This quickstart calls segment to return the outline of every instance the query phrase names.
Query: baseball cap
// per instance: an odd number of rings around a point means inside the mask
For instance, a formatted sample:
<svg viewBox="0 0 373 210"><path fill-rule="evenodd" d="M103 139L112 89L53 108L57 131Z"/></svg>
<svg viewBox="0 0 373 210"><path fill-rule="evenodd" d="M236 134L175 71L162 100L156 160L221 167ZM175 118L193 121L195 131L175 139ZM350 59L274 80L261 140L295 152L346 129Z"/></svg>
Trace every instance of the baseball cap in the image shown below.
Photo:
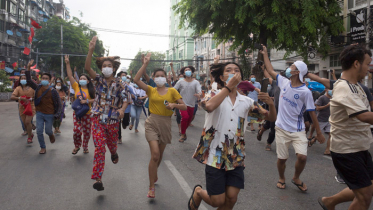
<svg viewBox="0 0 373 210"><path fill-rule="evenodd" d="M131 76L129 75L126 76L129 78L131 78Z"/></svg>
<svg viewBox="0 0 373 210"><path fill-rule="evenodd" d="M303 77L308 73L308 69L306 64L302 61L297 61L295 62L294 63L294 64L300 72L299 74L299 78L302 83L303 81Z"/></svg>

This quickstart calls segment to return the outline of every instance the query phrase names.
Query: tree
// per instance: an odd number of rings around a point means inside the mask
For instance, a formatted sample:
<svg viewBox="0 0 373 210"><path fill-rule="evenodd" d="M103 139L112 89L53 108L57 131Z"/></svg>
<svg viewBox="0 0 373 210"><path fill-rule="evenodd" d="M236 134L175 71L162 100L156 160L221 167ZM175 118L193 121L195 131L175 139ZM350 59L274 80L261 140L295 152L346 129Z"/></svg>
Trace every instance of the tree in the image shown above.
<svg viewBox="0 0 373 210"><path fill-rule="evenodd" d="M35 38L38 40L33 43L34 48L39 48L39 52L61 54L61 24L63 27L63 54L74 54L83 55L87 54L89 42L93 36L97 35L97 32L91 29L88 24L82 23L81 20L75 17L69 22L54 16L47 23L43 23L43 28L36 30ZM42 67L41 69L45 71L56 70L60 73L61 65L61 55L39 55L43 60L38 67ZM85 57L70 56L70 61L72 66L76 66L79 74L83 72ZM98 40L94 54L94 56L104 56L105 52L102 41ZM92 68L98 72L98 69L96 65L92 62Z"/></svg>
<svg viewBox="0 0 373 210"><path fill-rule="evenodd" d="M9 90L8 86L12 85L11 84L9 77L4 70L0 70L0 92L6 92L11 91L11 89Z"/></svg>
<svg viewBox="0 0 373 210"><path fill-rule="evenodd" d="M148 75L152 75L151 74L155 68L160 68L164 69L164 63L163 61L165 58L166 57L164 53L147 51L148 52L142 51L144 52L139 51L135 57L134 60L131 61L129 68L129 72L131 72L132 76L134 76L142 66L141 57L142 54L146 54L145 55L149 52L151 52L152 53L151 58L151 60L146 70Z"/></svg>
<svg viewBox="0 0 373 210"><path fill-rule="evenodd" d="M328 37L332 35L337 35L344 30L342 18L340 17L341 9L337 0L300 0L296 1L290 0L245 0L223 1L186 0L182 0L172 8L180 15L180 27L184 27L187 24L195 30L196 35L200 35L206 33L213 33L218 42L226 42L233 37L233 42L232 49L240 49L239 53L243 53L246 49L254 49L254 43L268 44L270 48L280 50L287 50L285 57L294 52L298 53L307 61L308 47L310 46L315 49L325 57L330 49L328 42ZM258 60L262 59L261 54L258 54ZM259 74L259 71L254 70L254 74Z"/></svg>

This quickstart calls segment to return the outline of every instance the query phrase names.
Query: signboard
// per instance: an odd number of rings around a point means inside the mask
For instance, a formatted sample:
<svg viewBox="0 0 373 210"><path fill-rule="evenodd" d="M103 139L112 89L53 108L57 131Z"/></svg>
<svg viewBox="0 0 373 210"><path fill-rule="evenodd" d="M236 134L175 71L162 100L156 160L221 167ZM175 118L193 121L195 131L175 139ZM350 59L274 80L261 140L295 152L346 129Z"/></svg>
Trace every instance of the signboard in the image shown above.
<svg viewBox="0 0 373 210"><path fill-rule="evenodd" d="M360 43L365 42L366 37L366 33L365 24L364 24L367 19L366 12L367 11L365 7L361 9L353 11L356 13L356 16L351 14L350 17L350 32L351 42L356 42ZM371 7L371 15L372 13L372 9L373 7Z"/></svg>
<svg viewBox="0 0 373 210"><path fill-rule="evenodd" d="M1 61L0 64L0 70L5 70L5 61Z"/></svg>

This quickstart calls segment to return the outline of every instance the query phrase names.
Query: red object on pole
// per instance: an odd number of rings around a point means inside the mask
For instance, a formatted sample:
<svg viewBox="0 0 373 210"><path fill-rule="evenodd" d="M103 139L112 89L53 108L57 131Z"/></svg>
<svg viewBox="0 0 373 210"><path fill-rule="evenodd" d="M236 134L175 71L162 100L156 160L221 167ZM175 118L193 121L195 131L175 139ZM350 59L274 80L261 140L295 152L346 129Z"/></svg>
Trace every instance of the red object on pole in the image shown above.
<svg viewBox="0 0 373 210"><path fill-rule="evenodd" d="M38 69L31 69L36 72L40 72L40 70Z"/></svg>
<svg viewBox="0 0 373 210"><path fill-rule="evenodd" d="M30 36L29 35L28 39L30 43L31 45L32 43L33 38Z"/></svg>
<svg viewBox="0 0 373 210"><path fill-rule="evenodd" d="M25 55L29 55L30 53L30 49L26 47L25 47L23 52Z"/></svg>
<svg viewBox="0 0 373 210"><path fill-rule="evenodd" d="M39 25L36 21L31 18L30 17L31 21L31 25L38 29L41 29L43 27Z"/></svg>
<svg viewBox="0 0 373 210"><path fill-rule="evenodd" d="M33 38L35 34L34 28L30 28L31 34L32 39Z"/></svg>
<svg viewBox="0 0 373 210"><path fill-rule="evenodd" d="M14 69L17 65L17 62L16 62L12 64L12 65Z"/></svg>
<svg viewBox="0 0 373 210"><path fill-rule="evenodd" d="M36 63L34 66L30 67L31 69L35 69L37 65Z"/></svg>

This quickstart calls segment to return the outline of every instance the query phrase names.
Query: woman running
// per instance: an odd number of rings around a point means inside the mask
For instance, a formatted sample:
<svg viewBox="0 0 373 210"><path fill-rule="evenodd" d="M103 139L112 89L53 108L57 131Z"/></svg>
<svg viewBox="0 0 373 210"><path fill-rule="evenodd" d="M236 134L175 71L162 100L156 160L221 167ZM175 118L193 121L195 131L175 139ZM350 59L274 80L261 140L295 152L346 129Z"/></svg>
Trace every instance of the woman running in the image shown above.
<svg viewBox="0 0 373 210"><path fill-rule="evenodd" d="M151 53L149 53L145 56L143 65L135 76L134 81L140 88L144 90L149 98L149 109L151 114L145 122L145 135L149 145L151 154L151 158L149 164L149 180L150 182L148 194L148 198L155 198L155 183L158 179L157 174L157 170L161 162L163 154L167 144L170 144L172 139L171 132L171 117L173 113L172 109L177 108L180 110L186 110L187 108L177 90L173 88L168 88L165 86L166 82L166 72L162 69L158 69L154 70L154 81L158 87L154 88L146 84L140 80L145 72L150 60Z"/></svg>
<svg viewBox="0 0 373 210"><path fill-rule="evenodd" d="M25 74L20 77L20 82L12 94L11 99L12 100L18 100L19 104L19 111L20 117L24 125L28 136L27 143L33 143L33 140L32 142L34 136L32 132L33 127L31 122L36 112L36 111L33 100L35 93L34 89L33 89L28 85ZM30 104L32 109L32 111L31 115L29 114L24 114L25 108L26 108L28 104Z"/></svg>
<svg viewBox="0 0 373 210"><path fill-rule="evenodd" d="M99 191L104 190L103 184L101 179L104 171L106 147L104 146L107 145L111 154L111 159L114 164L118 164L119 158L117 151L119 121L124 117L125 110L128 104L132 102L128 87L126 84L122 85L120 79L114 77L118 68L120 67L119 57L106 57L96 58L96 64L103 74L99 76L91 67L92 56L96 45L97 38L95 35L89 43L89 49L85 64L85 69L96 82L95 88L96 90L96 96L91 110L92 116L92 135L95 146L94 163L93 172L91 179L97 180L92 187Z"/></svg>
<svg viewBox="0 0 373 210"><path fill-rule="evenodd" d="M144 102L147 97L147 96L144 90L140 89L137 84L134 84L134 88L133 93L134 91L135 98L133 101L131 108L131 124L129 128L131 131L135 123L135 133L138 133L138 126L141 114L141 113L143 109ZM136 123L135 121L136 119Z"/></svg>
<svg viewBox="0 0 373 210"><path fill-rule="evenodd" d="M60 97L62 106L61 109L62 107L61 113L61 117L57 118L54 118L53 126L55 129L54 133L56 134L60 134L61 133L60 129L59 129L64 115L65 107L65 99L67 94L66 93L63 89L63 83L61 81L63 80L58 80L57 78L56 83L56 84L54 88L56 89Z"/></svg>
<svg viewBox="0 0 373 210"><path fill-rule="evenodd" d="M80 99L80 104L88 104L90 108L94 101L95 95L95 90L93 85L89 76L85 74L82 74L79 79L79 84L76 82L72 72L68 55L65 55L65 60L67 72L68 77L72 87L74 90L76 99ZM83 117L79 118L76 117L75 110L73 114L74 125L73 136L75 148L73 150L71 154L76 155L82 145L82 140L81 136L84 135L83 140L83 154L89 153L88 147L88 143L90 138L91 126L91 120L90 111L87 112Z"/></svg>

